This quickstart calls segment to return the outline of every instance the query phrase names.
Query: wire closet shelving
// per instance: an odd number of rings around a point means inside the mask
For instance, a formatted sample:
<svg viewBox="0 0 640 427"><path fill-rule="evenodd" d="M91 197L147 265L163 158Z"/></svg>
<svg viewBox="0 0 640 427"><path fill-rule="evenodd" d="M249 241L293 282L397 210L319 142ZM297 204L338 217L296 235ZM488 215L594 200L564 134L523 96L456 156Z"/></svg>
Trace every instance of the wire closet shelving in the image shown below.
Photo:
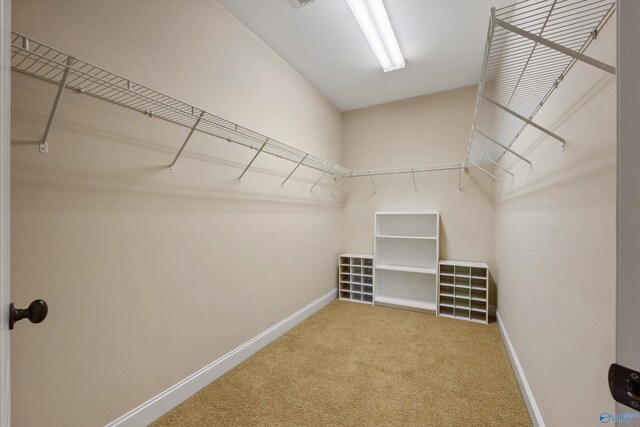
<svg viewBox="0 0 640 427"><path fill-rule="evenodd" d="M311 188L315 188L327 175L333 176L336 183L333 188L337 188L348 178L369 177L375 193L374 176L385 175L411 174L417 192L415 174L439 171L458 171L458 185L461 189L461 171L476 167L497 181L510 172L499 163L506 152L531 165L531 161L510 148L526 127L530 125L545 133L564 147L564 138L534 122L533 118L576 61L582 61L615 75L615 68L585 55L584 52L614 11L615 0L524 0L498 10L492 8L466 162L355 171L298 149L121 76L19 33L12 31L11 66L13 71L56 85L58 89L40 144L40 152L48 152L48 139L63 92L67 89L187 128L189 132L168 167L173 172L179 158L194 132L199 132L257 151L239 177L240 181L262 152L289 161L295 164L282 183L286 183L301 165L322 172ZM487 165L493 165L499 172L486 170Z"/></svg>
<svg viewBox="0 0 640 427"><path fill-rule="evenodd" d="M172 170L191 136L196 131L255 150L256 154L240 177L241 178L261 152L294 162L296 168L303 166L323 172L323 178L327 173L337 177L348 176L350 172L347 168L308 153L210 113L204 110L135 82L16 32L12 32L11 65L13 71L51 83L58 86L58 91L40 146L40 152L48 152L47 140L64 88L142 113L190 129L187 137L169 166Z"/></svg>
<svg viewBox="0 0 640 427"><path fill-rule="evenodd" d="M615 75L614 67L585 55L585 50L596 37L614 11L615 0L525 0L499 9L492 9L477 96L466 163L470 167L478 167L497 180L511 173L499 163L506 152L531 166L531 161L511 148L513 144L527 126L531 126L546 134L564 150L565 139L533 121L534 117L576 62L581 61ZM483 166L496 167L496 176Z"/></svg>

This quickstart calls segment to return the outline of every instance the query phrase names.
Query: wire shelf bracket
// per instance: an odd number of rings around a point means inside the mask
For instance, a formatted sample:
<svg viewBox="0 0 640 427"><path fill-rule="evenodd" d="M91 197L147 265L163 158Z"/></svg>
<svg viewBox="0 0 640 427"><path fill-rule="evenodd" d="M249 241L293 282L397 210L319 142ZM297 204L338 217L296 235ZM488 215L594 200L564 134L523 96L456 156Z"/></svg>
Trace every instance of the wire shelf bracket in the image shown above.
<svg viewBox="0 0 640 427"><path fill-rule="evenodd" d="M492 7L490 16L483 59L467 153L466 164L481 167L488 165L496 166L500 180L505 175L510 174L508 170L498 164L505 154L509 153L532 166L529 160L511 148L514 143L529 125L561 143L564 151L566 143L565 139L535 121L534 117L573 66L579 61L615 75L617 69L584 53L615 11L615 0L522 0L498 9Z"/></svg>
<svg viewBox="0 0 640 427"><path fill-rule="evenodd" d="M64 69L63 73L49 117L42 137L39 144L39 153L48 153L48 137L56 115L69 74L70 68L74 61L73 57L69 55L66 62L67 65ZM28 50L30 45L29 41L25 38L22 45Z"/></svg>
<svg viewBox="0 0 640 427"><path fill-rule="evenodd" d="M187 136L182 145L178 151L170 165L170 169L171 173L175 173L175 165L191 137L196 130L204 114L204 111L201 111L195 123L189 132Z"/></svg>

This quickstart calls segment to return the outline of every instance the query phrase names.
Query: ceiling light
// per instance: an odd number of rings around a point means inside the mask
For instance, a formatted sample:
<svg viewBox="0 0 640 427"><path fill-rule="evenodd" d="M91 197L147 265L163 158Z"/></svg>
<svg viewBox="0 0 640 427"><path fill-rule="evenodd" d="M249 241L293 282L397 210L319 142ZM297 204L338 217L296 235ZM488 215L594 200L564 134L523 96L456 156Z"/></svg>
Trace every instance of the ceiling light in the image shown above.
<svg viewBox="0 0 640 427"><path fill-rule="evenodd" d="M405 67L405 61L400 50L384 6L382 0L347 0L351 10L355 17L384 71L386 72Z"/></svg>

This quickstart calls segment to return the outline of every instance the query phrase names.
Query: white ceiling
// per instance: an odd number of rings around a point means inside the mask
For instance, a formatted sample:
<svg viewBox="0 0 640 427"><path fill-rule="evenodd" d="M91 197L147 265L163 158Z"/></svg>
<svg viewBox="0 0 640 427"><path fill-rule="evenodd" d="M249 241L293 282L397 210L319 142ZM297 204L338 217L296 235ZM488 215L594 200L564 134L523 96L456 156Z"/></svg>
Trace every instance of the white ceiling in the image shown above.
<svg viewBox="0 0 640 427"><path fill-rule="evenodd" d="M406 68L386 73L383 72L349 8L345 0L319 0L300 8L294 6L296 0L219 0L219 2L326 96L340 109L344 111L475 84L479 78L491 6L500 7L510 4L515 0L385 0L385 6L406 62Z"/></svg>

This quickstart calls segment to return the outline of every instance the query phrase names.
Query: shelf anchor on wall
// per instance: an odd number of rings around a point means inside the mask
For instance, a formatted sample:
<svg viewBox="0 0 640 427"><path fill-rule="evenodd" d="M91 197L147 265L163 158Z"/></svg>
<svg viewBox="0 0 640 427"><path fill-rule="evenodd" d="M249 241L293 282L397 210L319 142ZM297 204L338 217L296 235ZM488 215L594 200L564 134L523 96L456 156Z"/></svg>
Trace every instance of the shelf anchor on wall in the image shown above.
<svg viewBox="0 0 640 427"><path fill-rule="evenodd" d="M171 173L175 173L175 165L178 159L182 153L188 142L197 128L205 112L202 109L199 115L194 124L176 155L170 165L169 165Z"/></svg>
<svg viewBox="0 0 640 427"><path fill-rule="evenodd" d="M377 192L373 177L373 174L371 174L369 175L374 191L374 195L377 195Z"/></svg>
<svg viewBox="0 0 640 427"><path fill-rule="evenodd" d="M74 56L69 55L66 62L66 66L64 70L52 108L48 120L44 133L41 140L39 144L39 153L48 153L48 136L52 126L61 100L62 94L66 86L66 84L69 74L71 68L70 67L74 61ZM29 43L27 41L26 45L28 50Z"/></svg>

